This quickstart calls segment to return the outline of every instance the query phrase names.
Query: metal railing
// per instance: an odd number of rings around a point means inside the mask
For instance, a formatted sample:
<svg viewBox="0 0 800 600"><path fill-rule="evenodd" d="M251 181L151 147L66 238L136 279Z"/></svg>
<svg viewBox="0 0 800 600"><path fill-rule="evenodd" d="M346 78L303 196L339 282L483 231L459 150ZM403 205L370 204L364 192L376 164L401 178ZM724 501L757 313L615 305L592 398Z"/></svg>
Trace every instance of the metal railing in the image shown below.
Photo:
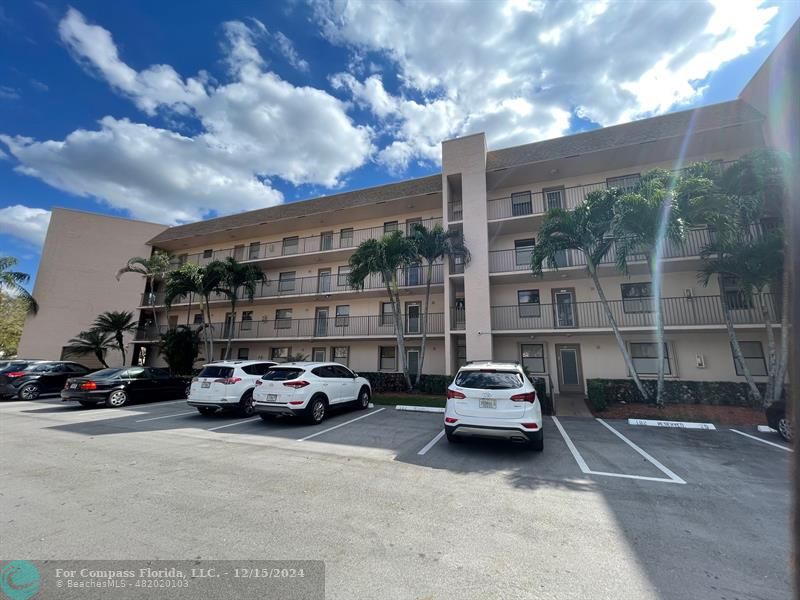
<svg viewBox="0 0 800 600"><path fill-rule="evenodd" d="M273 279L257 285L255 299L311 295L323 295L356 291L348 285L348 275L332 272L327 275L322 275L284 279ZM397 270L397 279L401 288L408 288L426 285L428 266L413 266ZM140 306L150 306L155 307L164 305L164 292L158 292L154 294L142 293ZM364 290L385 289L382 277L376 273L367 277L364 283ZM443 263L434 263L432 267L432 283L438 285L443 284ZM226 296L216 292L209 299L213 302L229 302ZM185 297L181 297L173 301L173 306L187 305L190 301ZM239 297L240 300L247 301L246 295L242 292ZM198 303L199 299L196 295L191 299L191 303Z"/></svg>
<svg viewBox="0 0 800 600"><path fill-rule="evenodd" d="M459 221L463 220L463 202L460 200L456 201L448 202L448 221L450 222Z"/></svg>
<svg viewBox="0 0 800 600"><path fill-rule="evenodd" d="M741 297L703 296L661 298L662 319L665 326L690 326L725 325L723 302L727 302L733 324L760 324L764 322L763 311L767 311L773 322L778 322L779 316L773 294L756 295L749 301ZM506 306L494 306L491 309L493 331L572 329L591 328L610 328L610 323L601 301L585 302L568 302L553 304L533 304ZM653 303L642 299L608 301L609 307L619 327L624 328L655 328L655 315Z"/></svg>
<svg viewBox="0 0 800 600"><path fill-rule="evenodd" d="M493 250L489 252L489 273L499 273L517 271L530 271L533 247L503 250ZM696 228L688 231L686 239L681 243L676 243L669 240L665 242L663 258L667 259L674 258L699 256L703 248L712 241L708 229L704 228ZM571 250L565 250L560 253L555 264L549 263L545 266L545 270L586 265L586 258L582 252ZM612 247L600 263L606 265L613 265L616 261L616 247ZM628 256L629 262L645 260L645 254Z"/></svg>
<svg viewBox="0 0 800 600"><path fill-rule="evenodd" d="M451 330L456 331L464 331L466 322L465 309L461 308L451 308L450 313L450 318Z"/></svg>
<svg viewBox="0 0 800 600"><path fill-rule="evenodd" d="M331 316L326 317L273 319L254 321L238 321L233 326L233 340L299 338L357 338L374 336L391 337L395 335L394 317L390 315L344 316ZM406 314L401 316L405 335L421 335L422 315ZM157 329L153 326L138 328L135 333L135 341L146 341L158 339L159 334L167 331L168 326L161 326ZM444 330L444 313L429 313L427 317L427 333L431 335L442 334ZM213 323L209 325L215 340L228 339L231 325L224 323ZM202 324L196 324L191 327L202 328Z"/></svg>
<svg viewBox="0 0 800 600"><path fill-rule="evenodd" d="M214 260L223 260L228 257L232 257L241 262L245 262L334 250L355 248L367 239L381 239L387 232L382 225L370 228L333 230L312 236L304 237L287 237L280 240L261 242L213 251L176 256L175 267L187 263L204 265ZM431 218L418 221L397 222L397 229L409 234L414 224L420 223L429 228L442 223L442 218Z"/></svg>

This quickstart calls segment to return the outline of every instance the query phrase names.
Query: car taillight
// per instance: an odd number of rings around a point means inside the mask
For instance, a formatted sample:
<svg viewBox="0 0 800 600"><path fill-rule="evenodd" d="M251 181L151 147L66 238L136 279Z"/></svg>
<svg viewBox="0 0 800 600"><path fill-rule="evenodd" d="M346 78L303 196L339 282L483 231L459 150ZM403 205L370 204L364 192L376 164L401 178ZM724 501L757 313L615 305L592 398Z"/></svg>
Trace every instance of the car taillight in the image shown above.
<svg viewBox="0 0 800 600"><path fill-rule="evenodd" d="M256 380L255 385L257 386L261 386L263 382L259 379L260 380Z"/></svg>
<svg viewBox="0 0 800 600"><path fill-rule="evenodd" d="M230 385L235 384L241 381L243 379L235 377L231 377L233 378L223 378L215 379L214 382L217 383L221 383L225 385Z"/></svg>
<svg viewBox="0 0 800 600"><path fill-rule="evenodd" d="M510 399L517 402L527 402L534 403L536 400L536 392L527 393L512 395Z"/></svg>
<svg viewBox="0 0 800 600"><path fill-rule="evenodd" d="M453 424L457 422L457 419L452 417L445 417L445 423L449 424Z"/></svg>
<svg viewBox="0 0 800 600"><path fill-rule="evenodd" d="M97 384L93 381L89 381L80 384L80 389L83 390L96 390L97 388Z"/></svg>
<svg viewBox="0 0 800 600"><path fill-rule="evenodd" d="M447 398L450 399L463 399L467 397L462 393L458 391L448 389L447 392Z"/></svg>
<svg viewBox="0 0 800 600"><path fill-rule="evenodd" d="M193 383L199 381L199 378L197 377L193 377L191 381Z"/></svg>
<svg viewBox="0 0 800 600"><path fill-rule="evenodd" d="M538 429L538 424L534 422L530 422L532 423L521 423L522 426L528 429Z"/></svg>
<svg viewBox="0 0 800 600"><path fill-rule="evenodd" d="M14 372L10 372L5 374L6 377L11 378L16 378L25 375L25 372L21 371L16 371Z"/></svg>
<svg viewBox="0 0 800 600"><path fill-rule="evenodd" d="M299 389L310 385L309 382L302 380L296 381L288 381L283 383L284 386L290 387L295 389Z"/></svg>

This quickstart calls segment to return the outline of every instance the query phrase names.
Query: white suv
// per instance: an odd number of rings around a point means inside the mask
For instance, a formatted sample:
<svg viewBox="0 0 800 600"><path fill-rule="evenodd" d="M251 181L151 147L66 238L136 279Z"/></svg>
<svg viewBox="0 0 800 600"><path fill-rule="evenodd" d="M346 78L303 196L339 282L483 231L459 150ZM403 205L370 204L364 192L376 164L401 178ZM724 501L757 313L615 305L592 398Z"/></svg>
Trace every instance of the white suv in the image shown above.
<svg viewBox="0 0 800 600"><path fill-rule="evenodd" d="M206 364L197 376L193 378L190 387L188 399L188 404L197 408L200 413L206 415L222 410L238 410L242 416L250 416L254 415L253 400L253 391L257 382L269 368L277 363L270 361L237 361L220 361Z"/></svg>
<svg viewBox="0 0 800 600"><path fill-rule="evenodd" d="M254 394L255 410L266 421L275 416L301 416L313 424L317 424L323 421L330 407L354 402L359 409L368 409L371 395L371 387L368 380L359 376L343 365L337 363L305 362L281 363L269 369L257 384Z"/></svg>
<svg viewBox="0 0 800 600"><path fill-rule="evenodd" d="M532 448L538 451L543 449L542 415L541 406L534 387L519 364L486 361L469 363L459 370L452 384L448 387L444 423L445 432L449 442L457 442L463 437L480 437L501 438L529 443Z"/></svg>

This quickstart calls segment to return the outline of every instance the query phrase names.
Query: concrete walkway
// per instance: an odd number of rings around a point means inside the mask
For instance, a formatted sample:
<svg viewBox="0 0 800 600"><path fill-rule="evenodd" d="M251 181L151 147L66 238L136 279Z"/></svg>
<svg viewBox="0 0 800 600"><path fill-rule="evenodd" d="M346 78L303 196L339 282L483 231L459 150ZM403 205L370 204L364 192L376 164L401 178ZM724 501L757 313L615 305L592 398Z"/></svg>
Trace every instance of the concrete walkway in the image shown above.
<svg viewBox="0 0 800 600"><path fill-rule="evenodd" d="M556 416L583 417L592 418L592 415L587 406L583 395L573 394L560 394L556 400L555 407Z"/></svg>

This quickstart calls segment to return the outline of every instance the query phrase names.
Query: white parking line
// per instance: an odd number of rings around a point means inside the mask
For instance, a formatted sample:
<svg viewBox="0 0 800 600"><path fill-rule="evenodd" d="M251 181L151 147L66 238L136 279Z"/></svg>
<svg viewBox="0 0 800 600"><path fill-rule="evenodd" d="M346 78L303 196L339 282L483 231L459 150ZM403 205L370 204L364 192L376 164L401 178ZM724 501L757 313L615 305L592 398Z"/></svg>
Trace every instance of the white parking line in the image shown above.
<svg viewBox="0 0 800 600"><path fill-rule="evenodd" d="M207 429L207 431L215 431L226 428L231 427L242 424L252 422L255 418L250 418L238 421L224 425L212 428Z"/></svg>
<svg viewBox="0 0 800 600"><path fill-rule="evenodd" d="M760 438L734 429L729 430L740 435L781 449L788 452L794 452L794 450L790 448L783 445L766 440Z"/></svg>
<svg viewBox="0 0 800 600"><path fill-rule="evenodd" d="M358 417L337 425L324 430L320 431L299 439L296 441L305 441L342 427L359 420L373 415L385 410L385 408L382 408Z"/></svg>
<svg viewBox="0 0 800 600"><path fill-rule="evenodd" d="M677 483L685 484L685 481L641 448L618 431L609 425L600 418L595 419L603 425L643 457L654 465L671 479Z"/></svg>
<svg viewBox="0 0 800 600"><path fill-rule="evenodd" d="M184 412L155 417L148 418L146 419L136 420L137 423L145 422L155 420L163 419L173 417L186 415L193 414L197 414L197 411L187 411L189 412Z"/></svg>
<svg viewBox="0 0 800 600"><path fill-rule="evenodd" d="M575 446L571 439L567 434L556 416L553 416L552 419L579 467L583 473L591 473L591 471L580 453Z"/></svg>
<svg viewBox="0 0 800 600"><path fill-rule="evenodd" d="M445 435L445 431L441 430L440 432L418 452L418 455L424 455Z"/></svg>

